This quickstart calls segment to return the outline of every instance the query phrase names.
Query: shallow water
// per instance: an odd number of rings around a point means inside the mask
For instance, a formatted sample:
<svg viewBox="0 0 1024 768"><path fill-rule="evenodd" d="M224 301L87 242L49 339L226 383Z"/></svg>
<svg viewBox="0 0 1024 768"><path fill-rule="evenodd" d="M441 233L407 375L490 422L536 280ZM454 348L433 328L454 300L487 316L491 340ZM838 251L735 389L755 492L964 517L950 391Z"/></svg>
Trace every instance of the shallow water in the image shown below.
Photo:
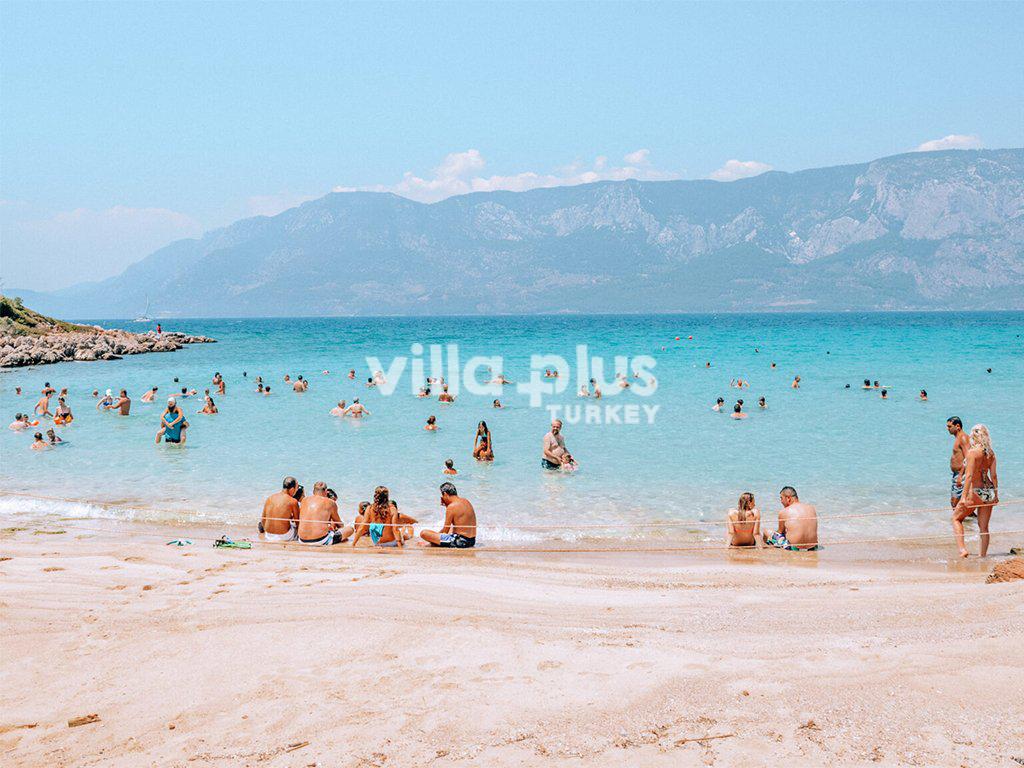
<svg viewBox="0 0 1024 768"><path fill-rule="evenodd" d="M997 453L1003 500L1016 497L1024 459L1024 413L1020 408L1024 313L946 314L799 314L692 316L188 320L165 322L165 328L213 336L219 343L108 362L70 363L0 372L0 412L7 418L34 405L44 381L69 389L75 423L58 431L69 443L55 451L30 452L30 434L0 433L0 490L90 501L58 504L59 514L237 522L256 519L264 497L292 473L308 488L321 478L339 493L344 518L381 483L389 486L403 510L430 523L440 516L436 492L445 458L454 458L459 490L477 506L483 535L494 541L609 536L645 538L666 533L658 528L622 524L720 519L744 489L753 492L767 517L773 517L779 486L791 484L825 516L897 509L948 507L948 415L989 425ZM544 405L596 404L577 398L576 344L605 359L605 379L613 378L614 356L652 355L658 391L648 397L608 384L598 405L659 407L652 424L641 410L638 423L566 423L566 443L581 465L577 473L545 472L539 468L540 445L551 415L511 385L500 396L507 409L491 409L493 396L461 391L454 406L414 397L408 366L391 395L366 387L369 355L379 358L384 368L416 344L457 344L462 364L474 355L501 355L505 375L515 383L530 380L531 354L561 354L573 368L566 392L544 397ZM184 384L203 392L216 370L227 378L227 396L216 396L218 416L196 415L202 396L183 401L191 427L186 448L153 444L165 396ZM915 515L837 520L825 524L822 539L945 533L949 514L943 511ZM91 391L123 388L134 398L131 417L96 412ZM494 464L478 464L471 455L475 425L482 418L491 426L496 454ZM336 400L360 397L373 414L361 422L327 415ZM749 417L740 423L710 409L717 396L744 399ZM996 510L994 529L1024 529L1024 505L1007 505ZM295 395L283 381L285 373L311 379L311 391ZM860 389L863 378L877 379L890 388L890 400ZM691 525L670 529L718 539L723 533L718 527ZM0 511L22 509L39 502L0 496ZM566 526L562 531L520 530L513 526L531 523ZM155 384L162 396L156 405L140 403L142 393ZM269 398L254 393L257 374L273 387ZM436 434L421 429L430 414L439 417ZM752 381L742 392L728 385L737 375ZM919 389L928 389L929 403L916 401ZM789 387L796 373L803 379L799 391ZM755 404L761 394L768 398L766 411ZM354 382L343 375L352 367L359 374ZM133 329L133 323L100 322Z"/></svg>

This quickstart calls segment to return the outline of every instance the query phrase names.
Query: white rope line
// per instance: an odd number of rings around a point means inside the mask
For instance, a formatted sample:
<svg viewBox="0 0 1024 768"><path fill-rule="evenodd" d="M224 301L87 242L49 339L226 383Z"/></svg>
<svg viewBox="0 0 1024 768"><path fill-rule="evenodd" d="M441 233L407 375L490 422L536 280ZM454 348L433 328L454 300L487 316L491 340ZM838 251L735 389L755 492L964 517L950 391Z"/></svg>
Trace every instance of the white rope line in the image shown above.
<svg viewBox="0 0 1024 768"><path fill-rule="evenodd" d="M638 547L556 547L552 548L531 546L524 547L508 546L499 547L479 546L464 551L480 551L488 553L587 553L632 552L731 551L779 550L783 548L766 545L743 547L728 545L705 545ZM335 545L327 546L294 540L281 542L244 538L236 541L256 545L310 550L323 549L332 551L381 552L391 549L377 546L358 547ZM848 545L923 541L950 539L950 533L924 536L863 538L831 541L817 541L800 545L804 547L819 546L823 548ZM1014 530L1001 530L984 534L980 532L965 535L965 540L975 541L985 535L991 537L997 535L1004 536L1024 534L1024 529ZM133 537L146 537L167 540L167 534L138 531L133 533ZM110 535L110 530L74 525L75 530ZM193 536L189 540L215 542L224 537ZM41 531L52 535L67 533L67 531ZM430 547L434 550L451 550L451 548ZM782 550L787 551L807 551L803 550ZM412 549L421 549L418 545Z"/></svg>
<svg viewBox="0 0 1024 768"><path fill-rule="evenodd" d="M542 531L547 530L595 530L625 528L673 528L703 526L726 526L730 521L723 519L718 520L696 520L653 522L633 522L625 521L569 525L557 524L503 524L494 527L510 530ZM817 517L819 524L835 520L896 516L916 514L953 513L950 507L882 511L822 516ZM2 491L0 494L49 501L59 501L149 512L155 508L83 500L9 491ZM1008 506L1024 504L1024 498L1013 498L989 504L970 505L980 507ZM375 523L387 527L406 527L411 523ZM264 518L260 520L292 522L293 518L272 517ZM733 525L753 525L755 521L749 519L744 521L734 521ZM762 517L759 522L765 522L766 518ZM363 525L369 524L364 520Z"/></svg>

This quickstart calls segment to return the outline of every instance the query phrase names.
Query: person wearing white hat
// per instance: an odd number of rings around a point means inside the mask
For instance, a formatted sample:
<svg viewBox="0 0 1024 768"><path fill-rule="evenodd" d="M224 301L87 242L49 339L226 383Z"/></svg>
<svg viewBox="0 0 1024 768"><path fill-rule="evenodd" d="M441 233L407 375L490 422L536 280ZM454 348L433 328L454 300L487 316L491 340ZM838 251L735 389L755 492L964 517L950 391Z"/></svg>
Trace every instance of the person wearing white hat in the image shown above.
<svg viewBox="0 0 1024 768"><path fill-rule="evenodd" d="M184 445L186 441L186 432L188 425L181 410L177 406L175 398L171 397L167 402L167 407L161 418L161 426L156 435L156 444L160 443L162 438L164 442Z"/></svg>

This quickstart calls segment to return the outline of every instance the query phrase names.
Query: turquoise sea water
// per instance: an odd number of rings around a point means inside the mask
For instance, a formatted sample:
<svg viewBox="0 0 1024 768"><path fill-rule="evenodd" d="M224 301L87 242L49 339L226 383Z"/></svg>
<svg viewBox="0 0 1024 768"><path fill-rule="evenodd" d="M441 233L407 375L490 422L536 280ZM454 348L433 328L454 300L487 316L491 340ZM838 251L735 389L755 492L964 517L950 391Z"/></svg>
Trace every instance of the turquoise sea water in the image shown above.
<svg viewBox="0 0 1024 768"><path fill-rule="evenodd" d="M74 499L56 506L60 514L233 522L257 520L263 498L292 473L308 488L322 478L339 493L343 518L380 483L389 486L404 510L432 524L440 515L436 492L445 458L455 459L457 488L476 504L485 541L659 535L656 528L572 529L581 524L720 519L742 491L752 490L766 516L773 518L780 486L791 483L825 515L907 508L941 508L948 505L950 439L944 421L950 415L989 425L997 453L1003 499L1019 496L1024 464L1024 338L1024 313L978 314L797 314L694 316L166 320L165 329L210 335L219 343L107 362L70 363L0 372L0 412L9 424L16 411L30 411L45 380L69 390L75 423L58 431L69 443L54 451L32 452L30 434L0 433L0 512L55 506L9 495L13 492ZM566 392L544 397L544 405L595 404L577 397L576 345L605 360L605 379L613 378L614 356L652 355L658 390L646 398L607 383L600 406L658 406L653 424L640 412L639 423L566 423L565 442L581 466L576 473L545 472L539 467L540 446L551 416L511 385L499 396L507 409L491 409L492 396L461 392L454 406L413 397L408 366L391 396L366 387L369 355L380 359L383 369L416 345L457 344L462 364L474 355L501 356L504 375L515 383L529 380L531 354L561 354L572 367ZM948 532L947 513L834 521L823 530L823 538ZM183 403L191 425L186 448L153 444L166 396L184 384L201 392ZM95 411L91 392L126 387L134 400L130 418ZM215 370L224 374L228 389L215 416L195 415ZM483 418L492 429L496 461L479 464L471 456L475 426ZM328 416L336 400L360 397L373 415L360 421ZM740 423L710 409L717 397L744 399L749 417ZM1022 505L997 508L993 528L1024 528ZM282 380L286 373L311 380L310 391L296 395ZM865 377L890 387L890 401L860 387ZM565 524L562 533L516 530L524 523ZM273 387L269 398L254 393L257 374ZM154 384L162 397L152 405L138 400ZM421 429L431 413L439 419L436 434ZM144 330L131 322L99 321L104 326ZM737 376L752 382L743 392L728 385ZM718 540L722 530L694 528ZM920 388L928 389L929 402L916 401ZM803 380L799 391L789 387L795 374ZM760 395L767 397L767 410L756 407Z"/></svg>

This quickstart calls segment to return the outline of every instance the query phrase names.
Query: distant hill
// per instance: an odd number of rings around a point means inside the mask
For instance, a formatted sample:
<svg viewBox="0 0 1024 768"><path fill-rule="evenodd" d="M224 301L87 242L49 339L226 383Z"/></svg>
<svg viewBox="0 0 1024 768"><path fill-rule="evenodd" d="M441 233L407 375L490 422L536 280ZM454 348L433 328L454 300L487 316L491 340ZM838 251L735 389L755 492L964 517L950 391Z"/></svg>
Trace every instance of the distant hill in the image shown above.
<svg viewBox="0 0 1024 768"><path fill-rule="evenodd" d="M897 309L1024 309L1024 149L909 153L862 164L786 173L776 172L728 183L710 181L610 182L518 192L475 193L425 205L387 193L334 193L274 216L253 218L162 248L113 278L52 293L19 292L41 310L72 317L132 317L152 301L154 313L177 316L245 316L699 311Z"/></svg>
<svg viewBox="0 0 1024 768"><path fill-rule="evenodd" d="M35 336L42 336L53 333L74 332L95 332L94 328L61 321L41 314L24 306L21 297L0 295L0 339L8 337Z"/></svg>

